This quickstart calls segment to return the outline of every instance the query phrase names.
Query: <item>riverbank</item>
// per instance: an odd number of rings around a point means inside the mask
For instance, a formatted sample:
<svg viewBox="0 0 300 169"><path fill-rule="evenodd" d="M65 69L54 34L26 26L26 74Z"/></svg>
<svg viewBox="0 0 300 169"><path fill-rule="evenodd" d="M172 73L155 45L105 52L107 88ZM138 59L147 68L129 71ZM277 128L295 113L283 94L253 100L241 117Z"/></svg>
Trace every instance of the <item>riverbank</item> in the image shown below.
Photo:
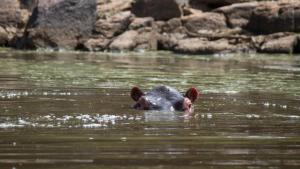
<svg viewBox="0 0 300 169"><path fill-rule="evenodd" d="M216 0L212 1L202 0L162 0L158 1L154 0L126 0L122 1L116 0L105 1L101 0L50 0L46 1L30 0L5 0L0 2L0 46L10 47L18 49L36 49L43 48L93 51L148 51L165 50L177 53L196 54L231 53L241 52L278 53L286 53L291 54L300 52L300 2L295 0L262 1L244 0L230 0L224 1Z"/></svg>

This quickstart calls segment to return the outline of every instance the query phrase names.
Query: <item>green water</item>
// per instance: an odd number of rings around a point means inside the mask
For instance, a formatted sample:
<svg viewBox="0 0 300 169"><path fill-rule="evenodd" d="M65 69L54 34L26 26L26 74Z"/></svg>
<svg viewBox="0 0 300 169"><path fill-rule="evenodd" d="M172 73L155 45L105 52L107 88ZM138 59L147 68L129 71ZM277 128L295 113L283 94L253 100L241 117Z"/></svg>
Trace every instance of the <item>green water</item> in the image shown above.
<svg viewBox="0 0 300 169"><path fill-rule="evenodd" d="M220 168L299 168L300 164L300 56L243 54L227 55L193 56L175 55L171 53L132 53L110 54L66 52L18 52L17 51L0 51L0 168L16 169L23 168L51 168L55 169L100 168ZM197 87L201 94L200 98L195 104L195 113L190 116L185 116L180 112L162 112L133 110L130 106L134 103L128 95L132 87L138 85L146 91L159 84L173 86L183 93L191 86Z"/></svg>

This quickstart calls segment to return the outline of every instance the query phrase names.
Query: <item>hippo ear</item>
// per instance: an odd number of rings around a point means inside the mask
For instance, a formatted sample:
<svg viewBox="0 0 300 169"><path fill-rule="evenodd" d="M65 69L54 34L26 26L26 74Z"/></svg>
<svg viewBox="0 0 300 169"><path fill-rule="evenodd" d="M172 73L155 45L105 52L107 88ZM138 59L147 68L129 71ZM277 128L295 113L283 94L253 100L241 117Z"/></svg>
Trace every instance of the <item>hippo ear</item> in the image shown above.
<svg viewBox="0 0 300 169"><path fill-rule="evenodd" d="M197 100L199 93L196 88L191 88L188 90L187 91L185 95L185 97L189 98L190 99L192 103L196 100Z"/></svg>
<svg viewBox="0 0 300 169"><path fill-rule="evenodd" d="M133 87L131 90L131 97L134 101L138 101L140 97L144 95L144 93L137 87Z"/></svg>

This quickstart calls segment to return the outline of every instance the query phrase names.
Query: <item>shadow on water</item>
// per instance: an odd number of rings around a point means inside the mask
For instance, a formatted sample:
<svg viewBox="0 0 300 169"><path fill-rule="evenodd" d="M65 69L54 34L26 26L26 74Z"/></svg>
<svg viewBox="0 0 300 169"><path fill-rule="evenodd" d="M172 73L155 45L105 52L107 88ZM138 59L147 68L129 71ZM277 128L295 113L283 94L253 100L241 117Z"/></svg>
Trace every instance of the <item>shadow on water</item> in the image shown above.
<svg viewBox="0 0 300 169"><path fill-rule="evenodd" d="M37 52L0 52L0 168L62 168L66 169L85 168L298 168L300 164L300 57L283 56L239 55L192 56L175 55L168 53L143 53L104 54L65 52L61 53ZM182 92L193 85L201 91L200 100L196 102L194 115L185 117L181 112L136 111L131 108L133 102L128 94L132 86L138 85L143 88L148 89L159 84L166 84L177 88Z"/></svg>

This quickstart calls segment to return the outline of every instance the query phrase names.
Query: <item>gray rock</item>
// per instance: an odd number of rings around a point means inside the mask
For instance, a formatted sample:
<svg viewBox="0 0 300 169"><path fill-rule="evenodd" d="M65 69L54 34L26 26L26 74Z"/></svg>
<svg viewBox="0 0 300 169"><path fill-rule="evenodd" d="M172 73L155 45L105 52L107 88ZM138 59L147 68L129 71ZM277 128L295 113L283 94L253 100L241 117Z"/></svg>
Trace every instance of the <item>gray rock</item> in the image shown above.
<svg viewBox="0 0 300 169"><path fill-rule="evenodd" d="M39 1L38 7L34 11L30 19L25 37L26 41L25 46L29 47L38 48L45 48L49 47L56 48L62 48L73 49L77 47L80 43L86 39L91 35L96 18L96 0L51 0L49 1Z"/></svg>

